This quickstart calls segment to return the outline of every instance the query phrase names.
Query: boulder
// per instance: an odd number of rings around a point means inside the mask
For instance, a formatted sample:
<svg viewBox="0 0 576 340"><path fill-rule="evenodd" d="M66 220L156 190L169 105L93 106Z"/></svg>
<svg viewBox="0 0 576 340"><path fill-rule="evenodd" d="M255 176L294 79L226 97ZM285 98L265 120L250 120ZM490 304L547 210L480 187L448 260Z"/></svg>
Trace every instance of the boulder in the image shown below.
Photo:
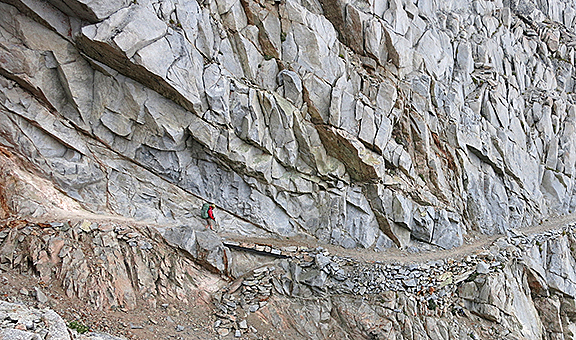
<svg viewBox="0 0 576 340"><path fill-rule="evenodd" d="M221 238L212 231L208 230L204 231L197 231L188 226L181 226L179 227L167 228L162 231L162 234L167 241L173 245L187 252L197 261L208 269L215 272L225 274L228 272L230 255L228 250L222 243Z"/></svg>

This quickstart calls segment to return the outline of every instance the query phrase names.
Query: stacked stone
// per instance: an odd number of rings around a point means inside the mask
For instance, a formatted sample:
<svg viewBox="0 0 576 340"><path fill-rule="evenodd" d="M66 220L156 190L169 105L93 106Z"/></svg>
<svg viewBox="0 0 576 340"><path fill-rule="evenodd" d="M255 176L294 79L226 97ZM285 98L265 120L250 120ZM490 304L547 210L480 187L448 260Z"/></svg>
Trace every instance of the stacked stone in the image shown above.
<svg viewBox="0 0 576 340"><path fill-rule="evenodd" d="M135 230L129 227L123 226L117 226L113 229L116 233L119 240L123 240L132 247L138 247L143 250L149 250L153 248L152 244L145 240L144 236Z"/></svg>
<svg viewBox="0 0 576 340"><path fill-rule="evenodd" d="M219 334L223 336L233 332L236 337L240 337L244 333L248 332L257 333L256 329L248 326L245 316L250 313L254 313L268 304L268 300L272 294L273 285L272 280L272 275L276 268L264 266L253 270L246 276L235 281L228 287L223 295L215 302L217 309L215 316L218 318L214 325L215 331Z"/></svg>
<svg viewBox="0 0 576 340"><path fill-rule="evenodd" d="M497 307L485 302L496 298L491 295L479 300L478 293L496 279L506 276L506 268L514 265L516 260L526 256L526 250L574 233L576 229L576 225L572 224L562 228L528 236L514 230L509 235L498 239L486 249L477 254L472 254L460 259L445 259L410 264L377 262L371 263L361 262L354 259L331 254L322 248L312 249L295 246L286 258L277 260L275 267L268 266L256 269L249 275L237 281L229 287L219 306L220 310L218 328L239 329L239 323L235 318L239 309L243 310L247 313L254 312L265 305L271 293L293 298L325 298L333 296L348 296L395 301L389 306L395 306L397 298L390 298L389 293L402 294L404 301L410 301L415 306L412 311L421 315L438 317L458 315L465 316L471 312L490 321L501 321L504 317ZM404 309L393 309L394 313L405 313ZM505 327L498 332L507 332ZM497 290L489 294L499 294Z"/></svg>

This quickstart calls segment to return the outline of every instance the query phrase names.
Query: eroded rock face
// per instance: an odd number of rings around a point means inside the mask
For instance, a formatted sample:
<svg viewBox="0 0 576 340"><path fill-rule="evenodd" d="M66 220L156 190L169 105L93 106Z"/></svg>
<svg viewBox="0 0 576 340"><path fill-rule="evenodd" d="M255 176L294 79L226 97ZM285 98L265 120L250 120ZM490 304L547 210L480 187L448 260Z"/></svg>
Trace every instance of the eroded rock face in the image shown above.
<svg viewBox="0 0 576 340"><path fill-rule="evenodd" d="M199 210L203 202L216 203L221 230L251 236L307 234L324 242L348 247L409 246L414 239L444 248L458 247L471 230L489 234L505 233L509 228L526 226L546 216L573 212L574 134L574 4L568 0L548 4L485 2L420 2L289 1L273 3L262 1L129 1L113 2L68 0L45 2L11 0L1 4L0 33L0 145L8 152L19 156L83 207L94 212L111 213L166 224L200 226Z"/></svg>
<svg viewBox="0 0 576 340"><path fill-rule="evenodd" d="M216 244L201 241L202 237L198 235L197 246L194 251L185 247L180 251L167 244L155 228L143 226L127 226L120 223L108 222L95 222L85 219L74 223L66 222L52 222L48 224L38 224L17 220L4 225L0 234L0 262L4 271L9 269L21 272L35 273L42 281L58 284L69 298L78 298L99 310L107 310L111 308L125 308L130 311L138 306L147 305L155 308L159 301L176 300L189 303L202 293L215 291L223 284L217 275L211 274L196 263L201 263L210 270L224 273L228 270L226 258Z"/></svg>

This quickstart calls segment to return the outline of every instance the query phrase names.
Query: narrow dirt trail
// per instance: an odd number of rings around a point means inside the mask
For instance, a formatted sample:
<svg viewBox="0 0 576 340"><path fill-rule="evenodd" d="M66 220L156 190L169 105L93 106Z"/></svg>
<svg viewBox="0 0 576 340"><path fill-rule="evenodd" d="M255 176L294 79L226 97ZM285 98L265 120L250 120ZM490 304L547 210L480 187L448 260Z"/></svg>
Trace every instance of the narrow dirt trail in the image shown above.
<svg viewBox="0 0 576 340"><path fill-rule="evenodd" d="M273 245L277 247L296 246L311 248L321 247L333 254L365 262L402 263L400 264L419 263L444 259L456 259L481 252L492 244L496 240L505 235L478 235L471 241L459 247L445 250L440 249L411 253L407 251L396 248L391 248L381 252L376 252L370 249L362 249L358 248L348 249L338 246L319 243L316 239L298 237L290 238L262 238L244 237L232 234L226 234L224 233L220 235L228 240ZM571 223L576 223L576 213L553 218L531 227L517 230L516 231L525 235L539 234L551 230L555 230Z"/></svg>
<svg viewBox="0 0 576 340"><path fill-rule="evenodd" d="M421 263L444 259L456 259L481 252L503 235L476 235L473 239L466 242L460 247L444 250L440 249L424 251L413 253L395 248L391 248L378 253L373 250L356 248L348 249L338 246L321 243L310 237L285 237L267 238L247 237L229 233L218 233L224 239L230 241L271 245L277 247L286 247L295 246L313 249L320 247L335 255L351 258L358 261L367 262L399 263L403 264L414 263ZM30 221L40 223L44 223L52 221L69 221L76 223L84 219L100 223L119 223L136 227L143 226L167 227L168 226L144 221L137 221L133 219L120 216L108 215L101 215L83 211L68 212L64 211L58 211L51 214ZM525 235L539 234L551 230L555 230L571 223L576 223L576 213L568 215L555 217L528 228L515 230Z"/></svg>

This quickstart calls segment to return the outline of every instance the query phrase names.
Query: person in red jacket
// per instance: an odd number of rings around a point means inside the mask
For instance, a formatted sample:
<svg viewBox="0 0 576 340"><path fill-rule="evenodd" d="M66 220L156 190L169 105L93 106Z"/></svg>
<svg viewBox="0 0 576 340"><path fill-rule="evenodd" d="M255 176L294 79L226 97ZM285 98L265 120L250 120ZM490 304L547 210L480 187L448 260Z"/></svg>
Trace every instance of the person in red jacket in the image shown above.
<svg viewBox="0 0 576 340"><path fill-rule="evenodd" d="M214 230L214 225L215 221L214 212L213 214L214 205L210 205L208 209L208 213L207 224L206 228L208 228L208 227L212 230Z"/></svg>

